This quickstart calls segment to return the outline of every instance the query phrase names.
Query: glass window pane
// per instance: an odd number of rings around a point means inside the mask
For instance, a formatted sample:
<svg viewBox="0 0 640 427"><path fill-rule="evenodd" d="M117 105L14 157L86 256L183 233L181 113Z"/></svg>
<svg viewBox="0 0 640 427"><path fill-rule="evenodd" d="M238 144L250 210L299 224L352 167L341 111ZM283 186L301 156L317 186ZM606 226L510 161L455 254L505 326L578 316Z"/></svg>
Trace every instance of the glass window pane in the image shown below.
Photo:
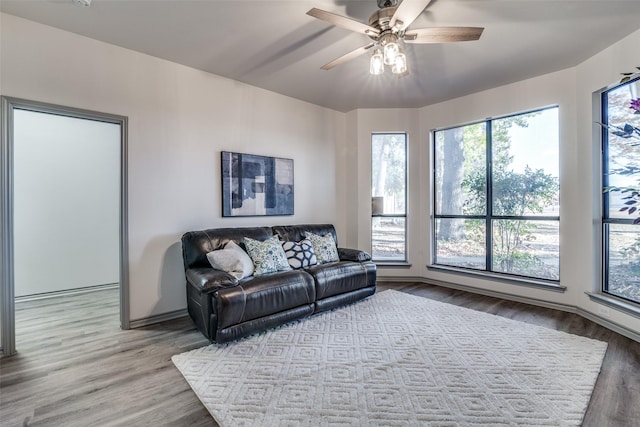
<svg viewBox="0 0 640 427"><path fill-rule="evenodd" d="M609 187L611 191L604 193L608 198L609 210L605 213L610 218L634 219L640 216L640 197L633 195L633 191L640 191L640 111L640 79L620 86L606 93L606 111L602 121L609 124L608 133L608 149L607 164L605 164L605 188ZM637 101L632 105L633 100Z"/></svg>
<svg viewBox="0 0 640 427"><path fill-rule="evenodd" d="M533 216L537 215L552 216L559 216L559 136L558 107L499 119L492 120L492 174L493 214L509 216Z"/></svg>
<svg viewBox="0 0 640 427"><path fill-rule="evenodd" d="M372 217L372 256L374 260L388 261L406 261L406 256L405 251L406 229L405 224L406 222L404 217Z"/></svg>
<svg viewBox="0 0 640 427"><path fill-rule="evenodd" d="M372 134L372 211L374 215L387 214L406 214L406 134Z"/></svg>
<svg viewBox="0 0 640 427"><path fill-rule="evenodd" d="M638 302L640 302L640 225L618 224L608 224L609 249L607 261L609 274L606 292Z"/></svg>
<svg viewBox="0 0 640 427"><path fill-rule="evenodd" d="M435 132L435 175L436 215L483 215L486 211L486 123L481 123L454 128Z"/></svg>
<svg viewBox="0 0 640 427"><path fill-rule="evenodd" d="M485 270L486 269L485 236L485 221L474 219L437 219L435 223L436 227L436 246L435 263L445 265Z"/></svg>
<svg viewBox="0 0 640 427"><path fill-rule="evenodd" d="M494 220L492 224L493 228L493 271L550 280L559 280L559 221Z"/></svg>

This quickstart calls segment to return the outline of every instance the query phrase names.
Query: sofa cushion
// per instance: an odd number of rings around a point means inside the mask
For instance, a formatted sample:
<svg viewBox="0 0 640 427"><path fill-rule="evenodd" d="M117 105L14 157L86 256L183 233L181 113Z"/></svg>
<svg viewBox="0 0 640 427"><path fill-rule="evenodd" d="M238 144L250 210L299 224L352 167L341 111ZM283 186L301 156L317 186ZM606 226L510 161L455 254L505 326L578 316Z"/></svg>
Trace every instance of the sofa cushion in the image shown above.
<svg viewBox="0 0 640 427"><path fill-rule="evenodd" d="M274 235L270 227L239 227L237 228L221 228L187 232L182 237L183 260L185 271L190 268L211 267L206 256L209 252L223 248L231 239L241 246L244 237L248 237L253 239L263 241Z"/></svg>
<svg viewBox="0 0 640 427"><path fill-rule="evenodd" d="M316 285L316 298L320 299L375 285L376 281L376 265L369 261L360 263L356 263L349 261L343 261L335 263L322 264L306 269L314 278Z"/></svg>
<svg viewBox="0 0 640 427"><path fill-rule="evenodd" d="M331 224L298 224L300 225L278 226L273 226L272 229L273 234L278 235L281 241L293 241L297 242L306 238L306 233L310 232L320 236L324 236L328 233L331 233L338 247L338 241L336 232L334 226Z"/></svg>
<svg viewBox="0 0 640 427"><path fill-rule="evenodd" d="M294 269L306 268L317 264L318 262L311 243L308 239L304 239L299 242L282 242L282 246L290 266Z"/></svg>
<svg viewBox="0 0 640 427"><path fill-rule="evenodd" d="M367 252L361 250L346 248L338 248L338 254L341 261L351 261L358 262L371 261L372 259L371 255Z"/></svg>
<svg viewBox="0 0 640 427"><path fill-rule="evenodd" d="M249 276L253 274L254 268L253 262L247 253L233 241L230 241L221 249L209 252L207 255L208 260L213 268L227 272L238 279L241 279Z"/></svg>
<svg viewBox="0 0 640 427"><path fill-rule="evenodd" d="M213 292L222 288L236 286L238 283L238 279L226 272L209 267L204 267L189 269L186 272L186 278L188 283L199 291L208 293Z"/></svg>
<svg viewBox="0 0 640 427"><path fill-rule="evenodd" d="M212 304L216 307L217 318L217 328L220 329L270 315L301 306L311 304L315 301L315 288L313 278L303 270L293 270L286 272L282 272L257 276L252 276L242 280L237 286L221 289L213 294Z"/></svg>
<svg viewBox="0 0 640 427"><path fill-rule="evenodd" d="M248 253L254 265L254 274L259 275L281 271L287 271L291 269L286 256L277 235L272 237L262 242L249 238L244 238L244 243Z"/></svg>
<svg viewBox="0 0 640 427"><path fill-rule="evenodd" d="M339 257L335 241L331 233L328 233L323 236L321 236L308 232L307 231L306 236L312 244L315 253L319 264L339 261Z"/></svg>

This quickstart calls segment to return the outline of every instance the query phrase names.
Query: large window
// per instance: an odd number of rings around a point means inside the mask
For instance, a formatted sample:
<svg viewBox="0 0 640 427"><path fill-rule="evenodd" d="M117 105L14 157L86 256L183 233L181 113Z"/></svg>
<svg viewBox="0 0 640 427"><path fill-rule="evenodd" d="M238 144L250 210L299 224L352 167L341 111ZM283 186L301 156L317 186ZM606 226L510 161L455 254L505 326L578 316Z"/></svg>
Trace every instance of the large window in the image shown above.
<svg viewBox="0 0 640 427"><path fill-rule="evenodd" d="M372 255L374 260L381 261L402 262L406 261L406 187L407 137L405 133L373 133L372 138Z"/></svg>
<svg viewBox="0 0 640 427"><path fill-rule="evenodd" d="M493 272L538 279L559 281L559 147L558 108L554 107L433 132L434 168L433 264L452 267Z"/></svg>
<svg viewBox="0 0 640 427"><path fill-rule="evenodd" d="M603 177L603 237L604 257L603 292L640 303L640 76L618 85L602 93Z"/></svg>

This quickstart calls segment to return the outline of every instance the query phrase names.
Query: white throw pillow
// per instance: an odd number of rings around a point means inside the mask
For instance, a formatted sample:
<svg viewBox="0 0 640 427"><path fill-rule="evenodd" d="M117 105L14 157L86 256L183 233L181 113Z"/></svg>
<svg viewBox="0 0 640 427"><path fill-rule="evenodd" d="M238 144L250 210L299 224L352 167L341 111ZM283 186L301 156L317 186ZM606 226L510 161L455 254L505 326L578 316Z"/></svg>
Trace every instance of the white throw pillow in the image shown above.
<svg viewBox="0 0 640 427"><path fill-rule="evenodd" d="M254 271L253 262L247 253L233 241L229 241L223 249L210 252L207 254L207 258L213 268L224 271L239 279L241 279L252 275Z"/></svg>

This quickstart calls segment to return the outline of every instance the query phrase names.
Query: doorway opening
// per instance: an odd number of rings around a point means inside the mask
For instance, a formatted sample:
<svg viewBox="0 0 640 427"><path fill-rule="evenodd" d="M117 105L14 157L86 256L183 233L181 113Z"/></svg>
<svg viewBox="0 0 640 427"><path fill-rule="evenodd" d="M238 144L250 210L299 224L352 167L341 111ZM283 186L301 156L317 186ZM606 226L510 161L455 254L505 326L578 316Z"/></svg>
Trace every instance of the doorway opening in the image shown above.
<svg viewBox="0 0 640 427"><path fill-rule="evenodd" d="M119 290L120 328L129 329L127 251L127 117L7 97L2 97L2 253L2 303L1 308L2 356L16 353L15 324L15 298L28 299L113 288Z"/></svg>

